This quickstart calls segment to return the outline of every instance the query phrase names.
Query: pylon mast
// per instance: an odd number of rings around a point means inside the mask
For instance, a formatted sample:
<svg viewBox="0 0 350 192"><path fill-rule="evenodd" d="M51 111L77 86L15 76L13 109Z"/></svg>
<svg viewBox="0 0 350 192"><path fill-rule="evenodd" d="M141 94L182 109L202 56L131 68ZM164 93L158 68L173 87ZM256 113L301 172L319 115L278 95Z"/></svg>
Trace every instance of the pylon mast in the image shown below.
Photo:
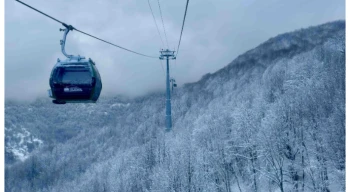
<svg viewBox="0 0 350 192"><path fill-rule="evenodd" d="M165 120L166 126L166 131L170 131L172 129L172 125L171 108L171 102L170 87L169 68L169 58L172 59L176 59L176 57L174 55L175 51L170 51L169 49L163 50L163 48L160 52L161 54L159 58L161 60L162 60L166 59L167 63L166 83L166 122Z"/></svg>

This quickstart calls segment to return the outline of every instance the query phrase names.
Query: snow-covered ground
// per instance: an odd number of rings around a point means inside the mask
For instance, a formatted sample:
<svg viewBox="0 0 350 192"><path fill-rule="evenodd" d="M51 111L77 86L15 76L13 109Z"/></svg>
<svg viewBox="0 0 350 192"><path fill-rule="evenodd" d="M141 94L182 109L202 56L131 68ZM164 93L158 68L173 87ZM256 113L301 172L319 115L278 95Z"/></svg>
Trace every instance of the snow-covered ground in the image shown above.
<svg viewBox="0 0 350 192"><path fill-rule="evenodd" d="M11 153L15 156L17 160L23 161L29 157L33 149L39 147L43 144L43 141L38 138L34 136L25 128L24 127L18 128L14 125L14 127L12 128L5 127L5 139L6 137L5 149L6 153Z"/></svg>

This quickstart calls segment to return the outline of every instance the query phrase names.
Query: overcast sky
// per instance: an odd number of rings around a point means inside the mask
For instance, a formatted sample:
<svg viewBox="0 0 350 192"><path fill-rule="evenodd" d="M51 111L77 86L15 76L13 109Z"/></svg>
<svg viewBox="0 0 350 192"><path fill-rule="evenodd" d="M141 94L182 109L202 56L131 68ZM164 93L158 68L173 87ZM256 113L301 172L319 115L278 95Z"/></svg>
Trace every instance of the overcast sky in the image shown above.
<svg viewBox="0 0 350 192"><path fill-rule="evenodd" d="M171 74L176 80L180 86L185 83L197 81L206 73L212 73L225 66L238 56L262 43L271 37L287 32L336 20L345 19L345 0L190 0L177 62L171 61ZM60 50L59 42L64 33L59 31L63 26L13 0L5 0L5 99L32 100L38 97L45 97L49 88L49 75L58 58L65 59ZM150 11L147 0L30 0L22 0L26 3L54 17L83 31L129 49L148 55L159 56L159 50L163 47ZM137 96L151 92L165 89L165 74L161 66L165 67L164 61L143 57L114 47L74 31L69 33L66 45L66 53L71 54L79 54L95 61L102 77L103 86L102 95L106 96L120 94L131 96ZM179 39L186 0L159 0L162 10L165 29L170 49L177 48ZM155 17L164 42L165 38L157 0L150 0Z"/></svg>

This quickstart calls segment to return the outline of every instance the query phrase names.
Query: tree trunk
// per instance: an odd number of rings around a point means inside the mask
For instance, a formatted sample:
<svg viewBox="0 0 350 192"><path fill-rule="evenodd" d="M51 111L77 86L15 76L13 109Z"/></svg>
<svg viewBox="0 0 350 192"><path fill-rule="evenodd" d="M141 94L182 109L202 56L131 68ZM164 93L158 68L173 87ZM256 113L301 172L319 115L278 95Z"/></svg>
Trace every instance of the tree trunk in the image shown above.
<svg viewBox="0 0 350 192"><path fill-rule="evenodd" d="M284 192L283 185L283 171L281 166L280 168L280 178L281 178L279 186L281 191L282 192Z"/></svg>

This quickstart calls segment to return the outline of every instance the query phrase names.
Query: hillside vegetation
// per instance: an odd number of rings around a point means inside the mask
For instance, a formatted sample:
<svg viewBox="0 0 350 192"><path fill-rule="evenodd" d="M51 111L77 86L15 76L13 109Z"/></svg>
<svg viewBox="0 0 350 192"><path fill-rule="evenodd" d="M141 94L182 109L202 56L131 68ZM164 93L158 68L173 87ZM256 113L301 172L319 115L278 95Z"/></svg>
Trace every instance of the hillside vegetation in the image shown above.
<svg viewBox="0 0 350 192"><path fill-rule="evenodd" d="M250 191L310 191L314 192L345 191L345 53L345 21L337 21L280 35L239 56L224 68L212 74L205 75L200 81L188 84L175 90L172 95L173 117L173 131L165 133L165 98L163 93L156 93L134 99L117 98L103 98L96 104L69 104L61 106L53 105L49 99L41 99L29 104L18 103L7 101L5 105L5 126L6 142L6 161L5 187L7 192L34 191L66 192L75 191L88 192L190 191L194 192L205 191L211 192ZM27 146L12 143L20 143L16 136L24 127L34 137L40 139L43 143L34 145L24 160L20 160L13 150L13 146L20 146L25 150Z"/></svg>

